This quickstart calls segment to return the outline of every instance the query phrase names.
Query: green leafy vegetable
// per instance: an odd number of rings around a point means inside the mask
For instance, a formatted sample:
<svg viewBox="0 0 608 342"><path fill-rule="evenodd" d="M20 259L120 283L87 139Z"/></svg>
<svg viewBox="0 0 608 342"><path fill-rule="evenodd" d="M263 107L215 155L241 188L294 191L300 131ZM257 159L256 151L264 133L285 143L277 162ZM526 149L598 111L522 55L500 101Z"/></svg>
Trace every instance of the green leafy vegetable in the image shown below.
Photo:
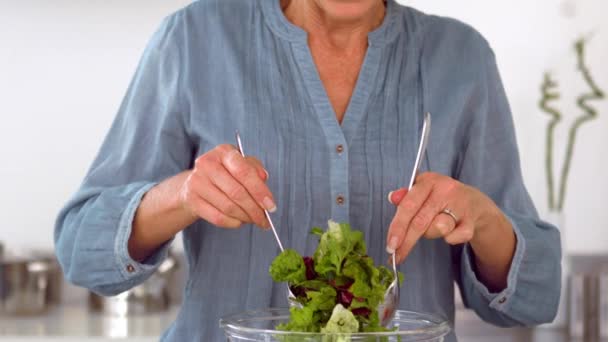
<svg viewBox="0 0 608 342"><path fill-rule="evenodd" d="M352 312L345 308L341 304L337 304L334 308L331 316L325 327L321 329L321 332L326 333L355 333L359 331L359 321L357 320Z"/></svg>
<svg viewBox="0 0 608 342"><path fill-rule="evenodd" d="M330 221L326 232L316 226L310 233L319 236L319 243L313 257L303 257L294 250L286 250L276 257L270 267L269 272L275 282L288 282L297 302L302 306L290 308L290 322L277 326L279 330L299 332L327 332L346 333L387 331L380 324L377 310L384 298L384 293L393 280L393 273L384 266L375 266L373 261L367 254L363 234L359 231L352 230L348 224L340 224Z"/></svg>
<svg viewBox="0 0 608 342"><path fill-rule="evenodd" d="M340 274L343 262L349 254L365 255L366 251L365 244L363 240L363 234L359 231L351 231L349 224L340 224L330 221L328 231L321 235L320 241L313 258L315 262L315 271L321 275Z"/></svg>
<svg viewBox="0 0 608 342"><path fill-rule="evenodd" d="M306 280L306 267L302 258L296 250L287 249L276 257L272 263L269 270L271 277L278 282L287 282L297 284L305 280Z"/></svg>

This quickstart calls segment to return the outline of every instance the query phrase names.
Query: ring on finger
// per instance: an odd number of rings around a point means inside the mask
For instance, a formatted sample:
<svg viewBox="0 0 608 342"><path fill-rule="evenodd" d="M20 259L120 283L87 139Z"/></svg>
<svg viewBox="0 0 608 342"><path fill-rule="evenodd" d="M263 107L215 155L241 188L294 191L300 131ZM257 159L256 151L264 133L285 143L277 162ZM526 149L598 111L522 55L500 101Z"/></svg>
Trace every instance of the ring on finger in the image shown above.
<svg viewBox="0 0 608 342"><path fill-rule="evenodd" d="M449 208L445 208L439 213L449 215L454 221L455 225L457 225L459 221L459 220L455 213L450 209Z"/></svg>

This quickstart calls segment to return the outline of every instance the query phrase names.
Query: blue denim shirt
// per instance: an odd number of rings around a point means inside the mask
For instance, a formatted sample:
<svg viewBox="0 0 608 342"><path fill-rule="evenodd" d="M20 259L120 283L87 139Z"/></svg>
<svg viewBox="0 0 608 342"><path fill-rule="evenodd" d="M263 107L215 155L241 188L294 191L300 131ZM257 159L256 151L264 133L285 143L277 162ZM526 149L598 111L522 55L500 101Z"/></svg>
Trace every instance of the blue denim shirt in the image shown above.
<svg viewBox="0 0 608 342"><path fill-rule="evenodd" d="M511 114L490 46L473 28L451 19L427 15L389 0L383 25L369 34L369 47L342 125L337 122L307 45L307 33L286 20L276 0L201 0L168 17L150 41L116 118L99 153L79 189L58 216L55 233L57 255L69 281L104 295L115 295L145 281L165 257L170 241L142 264L131 259L126 248L134 215L143 195L158 182L191 167L195 158L219 144L234 143L234 130L240 130L248 153L262 160L270 175L268 182L279 207L273 217L284 245L310 255L318 242L308 234L312 226L325 226L328 219L345 222L364 232L370 255L378 262L384 262L387 230L396 208L386 200L387 192L406 185L415 156L424 111L433 113L433 127L423 169L438 172L480 189L493 199L511 221L518 240L508 279L508 288L493 294L477 279L469 246L451 247L442 240L421 240L400 269L405 275L399 308L439 314L454 320L453 282L457 281L467 306L475 310L483 319L501 326L530 325L550 321L555 314L560 292L560 244L558 230L539 219L523 183ZM189 274L179 316L161 339L168 341L222 341L218 320L227 314L246 310L287 306L283 284L274 284L266 271L279 250L271 234L247 225L239 230L220 229L202 220L185 229L183 236Z"/></svg>

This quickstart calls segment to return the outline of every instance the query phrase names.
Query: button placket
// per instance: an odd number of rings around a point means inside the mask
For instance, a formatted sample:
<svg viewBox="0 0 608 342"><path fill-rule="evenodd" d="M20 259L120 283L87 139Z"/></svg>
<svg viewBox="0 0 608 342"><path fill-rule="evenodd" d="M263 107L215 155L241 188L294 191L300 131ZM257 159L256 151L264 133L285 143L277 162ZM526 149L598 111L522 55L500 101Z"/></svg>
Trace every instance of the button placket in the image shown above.
<svg viewBox="0 0 608 342"><path fill-rule="evenodd" d="M349 216L349 207L347 204L349 191L348 186L348 169L349 163L346 143L342 137L341 137L333 141L334 151L332 158L331 156L332 168L332 193L334 204L333 203L332 215L333 219L341 221L347 221Z"/></svg>

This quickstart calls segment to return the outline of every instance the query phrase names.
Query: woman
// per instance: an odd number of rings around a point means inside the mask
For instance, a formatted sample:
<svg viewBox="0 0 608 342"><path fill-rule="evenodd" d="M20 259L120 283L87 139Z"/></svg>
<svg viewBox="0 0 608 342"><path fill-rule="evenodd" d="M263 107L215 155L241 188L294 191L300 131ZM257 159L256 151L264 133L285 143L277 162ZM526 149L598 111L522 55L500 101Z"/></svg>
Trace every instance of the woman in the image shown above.
<svg viewBox="0 0 608 342"><path fill-rule="evenodd" d="M327 219L348 223L364 232L371 257L383 261L394 250L406 279L403 283L400 308L442 314L454 321L453 282L459 283L465 302L485 320L501 326L530 325L551 321L557 308L560 283L560 247L558 230L540 221L522 181L511 115L490 46L475 30L454 20L427 15L389 0L284 0L203 0L168 17L149 44L116 119L81 188L59 215L55 237L58 255L68 280L104 295L118 294L144 281L162 261L175 234L182 230L189 267L184 302L175 322L162 338L167 341L221 341L218 319L224 314L257 308L287 306L283 285L273 283L266 270L278 252L273 236L253 226L268 228L262 209L270 210L285 245L310 255L317 243L308 233L312 226L325 226ZM433 128L423 170L410 193L403 189L413 165L423 112L433 113ZM240 130L249 158L242 158L233 147L235 129Z"/></svg>

